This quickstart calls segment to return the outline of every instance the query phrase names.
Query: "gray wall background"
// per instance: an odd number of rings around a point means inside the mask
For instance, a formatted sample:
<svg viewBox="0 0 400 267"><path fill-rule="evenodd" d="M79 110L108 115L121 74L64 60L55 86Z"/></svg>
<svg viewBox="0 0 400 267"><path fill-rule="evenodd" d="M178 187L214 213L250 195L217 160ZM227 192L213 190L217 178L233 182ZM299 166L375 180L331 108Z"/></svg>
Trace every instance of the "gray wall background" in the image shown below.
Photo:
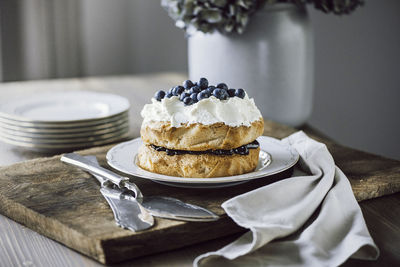
<svg viewBox="0 0 400 267"><path fill-rule="evenodd" d="M95 75L129 73L139 73L163 71L187 71L187 47L186 40L182 31L174 26L173 22L162 8L159 0L120 0L116 1L100 0L82 0L83 49L84 53L84 75Z"/></svg>
<svg viewBox="0 0 400 267"><path fill-rule="evenodd" d="M315 37L315 96L313 113L310 119L310 124L342 144L389 157L400 159L400 50L400 0L366 0L366 4L349 16L341 16L327 15L308 7L314 27ZM86 76L124 74L166 71L187 71L187 43L183 32L175 27L174 23L160 6L160 0L69 0L2 0L2 5L7 2L13 5L22 7L25 19L38 17L33 12L42 12L44 8L31 8L36 5L47 6L48 11L55 10L54 14L70 12L71 16L53 16L56 25L80 25L79 32L63 27L55 28L60 36L60 30L65 33L64 41L79 39L79 57L70 64L69 72L64 76ZM62 73L55 75L36 72L24 78L39 78L63 77ZM36 51L32 46L42 47L35 37L35 44L25 39L26 51ZM52 60L58 64L64 61L57 58L67 58L65 53L55 54ZM41 15L41 21L36 28L38 32L42 30L45 16ZM33 58L38 58L39 62L46 62L45 58L33 53ZM34 21L30 21L29 32L35 31ZM78 61L79 68L75 67Z"/></svg>
<svg viewBox="0 0 400 267"><path fill-rule="evenodd" d="M350 16L337 17L321 14L310 9L315 31L316 56L315 95L314 108L310 123L344 144L364 150L400 159L400 27L400 1L394 0L367 0L365 5Z"/></svg>

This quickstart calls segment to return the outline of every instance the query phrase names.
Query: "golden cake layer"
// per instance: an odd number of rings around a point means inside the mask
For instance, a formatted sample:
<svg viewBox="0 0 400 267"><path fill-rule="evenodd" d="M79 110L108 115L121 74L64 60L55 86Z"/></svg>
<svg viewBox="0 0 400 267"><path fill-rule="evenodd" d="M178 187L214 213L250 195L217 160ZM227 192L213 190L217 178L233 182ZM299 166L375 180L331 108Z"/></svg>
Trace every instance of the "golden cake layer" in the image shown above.
<svg viewBox="0 0 400 267"><path fill-rule="evenodd" d="M189 154L173 155L169 155L164 151L157 151L149 145L143 145L139 150L137 161L137 164L142 168L148 171L171 176L199 178L205 178L229 176L237 175L247 173L252 171L256 168L258 161L260 148L249 149L249 155L238 155L240 154L226 155L203 154L197 155Z"/></svg>
<svg viewBox="0 0 400 267"><path fill-rule="evenodd" d="M223 123L217 123L209 125L205 125L197 123L180 127L172 127L169 122L163 122L159 121L155 122L149 122L142 124L141 131L141 138L146 144L150 144L176 150L203 151L211 149L213 150L222 149L226 150L236 148L250 143L263 134L264 126L263 118L259 120L255 121L248 128L247 126L231 127Z"/></svg>

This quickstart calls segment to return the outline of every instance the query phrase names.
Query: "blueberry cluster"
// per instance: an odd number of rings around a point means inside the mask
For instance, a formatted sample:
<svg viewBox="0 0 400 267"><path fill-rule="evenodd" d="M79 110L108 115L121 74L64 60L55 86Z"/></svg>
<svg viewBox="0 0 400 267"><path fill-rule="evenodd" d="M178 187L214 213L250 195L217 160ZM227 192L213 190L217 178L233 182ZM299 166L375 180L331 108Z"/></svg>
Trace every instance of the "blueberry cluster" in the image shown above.
<svg viewBox="0 0 400 267"><path fill-rule="evenodd" d="M215 96L217 99L224 100L228 99L230 97L238 97L243 99L245 96L245 91L242 89L228 89L228 86L224 83L220 83L215 86L209 84L208 80L205 78L201 78L198 82L193 83L190 79L183 82L183 85L180 85L173 87L167 92L160 90L155 93L154 97L157 101L161 101L164 97L170 98L173 96L178 96L180 101L181 101L186 105L191 105L203 99L209 98L211 96Z"/></svg>

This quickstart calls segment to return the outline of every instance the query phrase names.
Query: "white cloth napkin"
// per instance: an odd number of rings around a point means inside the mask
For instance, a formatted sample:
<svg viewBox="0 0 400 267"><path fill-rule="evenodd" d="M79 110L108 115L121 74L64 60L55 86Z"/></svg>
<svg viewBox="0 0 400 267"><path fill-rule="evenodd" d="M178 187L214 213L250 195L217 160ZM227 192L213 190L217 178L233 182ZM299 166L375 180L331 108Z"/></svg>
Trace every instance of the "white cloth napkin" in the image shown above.
<svg viewBox="0 0 400 267"><path fill-rule="evenodd" d="M251 191L233 198L223 203L222 206L228 215L240 226L250 230L235 241L219 250L198 256L194 262L194 266L324 266L337 266L346 261L349 257L358 259L373 260L378 258L379 251L369 233L359 206L353 194L349 181L342 171L336 166L332 157L325 145L310 138L303 132L298 132L282 140L286 144L292 145L300 155L300 171L295 170L295 176Z"/></svg>

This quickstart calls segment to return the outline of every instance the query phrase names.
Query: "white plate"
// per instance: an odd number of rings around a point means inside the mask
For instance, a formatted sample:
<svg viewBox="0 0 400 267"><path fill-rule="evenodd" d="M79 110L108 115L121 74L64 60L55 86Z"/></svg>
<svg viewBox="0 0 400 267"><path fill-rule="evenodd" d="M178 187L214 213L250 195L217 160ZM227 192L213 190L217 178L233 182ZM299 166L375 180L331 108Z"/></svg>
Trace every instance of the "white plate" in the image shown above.
<svg viewBox="0 0 400 267"><path fill-rule="evenodd" d="M75 150L92 147L96 146L100 146L117 142L122 140L126 140L129 136L128 132L122 133L110 138L106 139L80 143L75 143L53 144L39 144L27 142L23 142L7 138L1 135L0 136L0 141L4 141L6 143L20 147L28 150L42 152L65 152Z"/></svg>
<svg viewBox="0 0 400 267"><path fill-rule="evenodd" d="M279 173L288 169L295 165L299 158L297 151L291 147L283 144L280 140L274 138L262 136L257 139L260 144L260 155L258 165L253 172L235 176L211 178L186 178L163 175L147 171L137 166L136 159L139 147L142 145L142 140L139 138L126 142L120 143L109 150L106 157L109 165L115 169L124 173L142 178L148 179L171 186L195 188L211 188L231 186L251 180L268 176Z"/></svg>
<svg viewBox="0 0 400 267"><path fill-rule="evenodd" d="M58 130L62 130L75 129L86 127L98 127L103 125L108 124L114 123L121 120L127 120L129 117L128 111L126 111L109 117L98 119L87 120L60 122L62 121L52 122L48 122L26 121L18 121L13 119L1 117L2 115L0 112L0 125L7 128L11 127L15 127L22 128L22 130L32 128L41 129Z"/></svg>
<svg viewBox="0 0 400 267"><path fill-rule="evenodd" d="M125 122L114 125L109 125L108 128L98 130L90 128L85 128L81 130L83 131L77 132L44 132L46 131L38 132L27 132L20 130L10 129L2 127L3 125L0 124L0 135L10 136L12 138L17 137L37 139L62 139L71 138L88 137L101 135L110 133L130 127L128 121L123 121Z"/></svg>
<svg viewBox="0 0 400 267"><path fill-rule="evenodd" d="M129 124L129 118L124 115L117 120L110 122L105 122L104 124L94 125L88 125L76 127L66 127L57 125L56 127L38 127L32 126L34 127L17 126L4 123L0 122L0 130L11 131L29 134L67 134L86 133L90 133L94 131L104 130L112 128L118 125Z"/></svg>
<svg viewBox="0 0 400 267"><path fill-rule="evenodd" d="M0 117L17 121L53 123L78 122L88 120L94 120L113 116L123 112L129 109L129 101L125 98L117 95L104 93L84 91L67 91L63 92L49 92L14 100L0 105Z"/></svg>
<svg viewBox="0 0 400 267"><path fill-rule="evenodd" d="M86 136L66 137L61 136L57 137L31 137L19 136L7 133L1 130L0 131L0 136L6 139L10 139L19 142L23 142L37 144L69 144L82 143L98 141L105 139L113 138L127 133L129 130L129 126L125 125L124 127L114 129L114 130L108 133L96 135L94 134Z"/></svg>

